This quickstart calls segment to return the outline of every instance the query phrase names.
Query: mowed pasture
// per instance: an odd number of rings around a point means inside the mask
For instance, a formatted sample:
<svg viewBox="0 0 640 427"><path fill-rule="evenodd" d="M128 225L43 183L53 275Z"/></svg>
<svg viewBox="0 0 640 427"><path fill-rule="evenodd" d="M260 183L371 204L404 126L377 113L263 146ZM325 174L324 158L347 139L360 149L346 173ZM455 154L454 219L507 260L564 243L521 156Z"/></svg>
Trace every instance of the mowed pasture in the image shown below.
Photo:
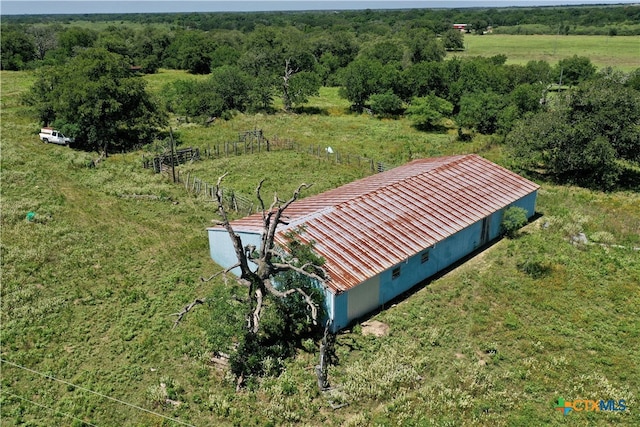
<svg viewBox="0 0 640 427"><path fill-rule="evenodd" d="M153 154L150 150L113 155L93 170L86 166L98 155L38 142L38 123L28 115L18 99L34 80L30 72L3 72L0 116L2 193L1 424L42 426L303 425L639 425L640 383L640 255L640 195L632 192L607 193L542 183L538 205L539 219L525 228L517 239L499 241L463 264L370 317L390 325L388 336L364 336L359 324L337 336L338 365L330 369L330 381L336 388L329 396L318 392L313 368L317 362L317 346L309 341L280 376L261 380L256 388L235 392L235 381L211 363L210 342L239 309L234 297L239 290L221 278L205 284L199 280L220 270L210 259L205 229L216 216L213 203L205 196L193 196L167 176L142 169L142 156ZM327 88L296 114L240 115L205 128L199 123L173 124L182 146L206 147L237 139L238 132L263 128L266 137L290 138L304 145L330 146L343 153L373 157L394 165L415 157L475 152L502 163L502 148L482 139L469 143L456 142L452 135L416 132L406 120L380 120L365 114L351 114L335 88ZM312 194L366 175L366 170L296 151L276 151L200 161L178 167L181 174L191 173L214 183L219 175L229 172L224 184L249 196L260 179L268 178L266 190L285 197L301 182L315 183L305 194ZM553 408L557 399L626 400L625 412L576 412L566 416ZM184 73L163 71L147 78L154 93L174 78L192 78ZM173 330L174 314L197 297L208 297L211 304L197 307ZM572 246L569 237L583 231L594 244ZM348 405L332 410L329 401ZM33 222L25 219L28 212L36 213Z"/></svg>
<svg viewBox="0 0 640 427"><path fill-rule="evenodd" d="M594 36L572 35L513 35L489 34L481 36L466 34L464 38L465 51L453 54L462 57L506 55L508 63L525 65L529 60L542 60L554 65L560 60L576 55L590 58L592 63L599 68L611 67L627 72L640 68L640 36Z"/></svg>

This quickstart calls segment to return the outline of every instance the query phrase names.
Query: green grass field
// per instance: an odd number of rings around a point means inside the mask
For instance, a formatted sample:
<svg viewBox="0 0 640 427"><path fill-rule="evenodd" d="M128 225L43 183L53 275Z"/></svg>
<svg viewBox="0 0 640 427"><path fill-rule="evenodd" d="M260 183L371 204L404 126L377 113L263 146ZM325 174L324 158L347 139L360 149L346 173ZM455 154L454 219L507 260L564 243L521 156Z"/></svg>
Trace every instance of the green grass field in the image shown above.
<svg viewBox="0 0 640 427"><path fill-rule="evenodd" d="M231 286L220 279L205 284L198 279L220 270L209 258L206 228L216 216L211 202L141 167L141 152L114 155L95 169L85 167L95 155L37 141L38 125L17 101L34 79L29 72L1 72L1 245L2 267L0 424L46 426L303 425L307 426L468 425L634 426L640 424L640 255L629 247L640 247L640 194L629 192L606 193L542 183L538 205L540 219L526 227L519 238L500 241L462 265L372 317L390 326L387 337L363 336L359 325L337 336L338 365L330 369L330 381L337 388L330 397L318 393L313 369L318 356L311 342L279 377L263 379L257 389L236 393L234 380L211 364L207 330L215 331L234 309ZM467 144L454 141L451 136L416 132L405 120L391 121L349 113L334 89L325 89L309 104L324 114L241 115L206 128L193 123L176 127L184 146L202 147L237 138L237 132L261 127L269 139L275 135L397 164L412 157L478 152L500 163L501 149L480 141ZM225 185L248 194L261 178L269 176L270 189L286 196L299 182L314 182L309 195L364 175L365 171L292 151L205 160L179 169L213 181L222 173L230 172ZM626 400L626 412L576 412L564 416L553 407L556 399ZM172 329L175 313L198 296L215 302L192 311L176 329ZM566 238L579 231L607 245L573 246ZM165 72L147 78L154 90L182 73ZM349 404L333 411L328 399ZM36 213L33 222L24 219L29 212ZM134 198L130 195L150 195L156 199ZM164 403L167 396L180 404Z"/></svg>
<svg viewBox="0 0 640 427"><path fill-rule="evenodd" d="M627 72L640 68L640 36L619 36L611 37L607 36L549 35L510 35L492 34L481 36L467 34L464 39L465 51L455 54L461 57L472 56L491 56L503 54L508 58L507 63L520 64L524 65L531 60L544 60L554 65L560 60L575 55L588 57L599 68L612 67Z"/></svg>

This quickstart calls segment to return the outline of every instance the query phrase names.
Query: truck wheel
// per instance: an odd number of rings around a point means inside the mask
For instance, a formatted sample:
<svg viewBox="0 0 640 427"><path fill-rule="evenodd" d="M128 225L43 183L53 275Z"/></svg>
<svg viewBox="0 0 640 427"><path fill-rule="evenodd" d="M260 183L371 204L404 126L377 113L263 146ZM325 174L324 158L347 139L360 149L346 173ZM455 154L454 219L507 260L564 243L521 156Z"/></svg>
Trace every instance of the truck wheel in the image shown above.
<svg viewBox="0 0 640 427"><path fill-rule="evenodd" d="M48 142L49 142L47 138L44 138L43 141L46 145Z"/></svg>

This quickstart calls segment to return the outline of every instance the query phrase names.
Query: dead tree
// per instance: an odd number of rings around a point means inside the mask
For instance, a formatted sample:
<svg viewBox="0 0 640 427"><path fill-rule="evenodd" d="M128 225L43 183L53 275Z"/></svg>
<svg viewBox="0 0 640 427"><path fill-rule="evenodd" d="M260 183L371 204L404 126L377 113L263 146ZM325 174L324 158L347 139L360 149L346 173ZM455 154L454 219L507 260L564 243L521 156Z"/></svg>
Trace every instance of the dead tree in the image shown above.
<svg viewBox="0 0 640 427"><path fill-rule="evenodd" d="M256 189L256 195L262 211L262 222L263 228L260 248L249 246L243 246L240 236L235 233L229 221L223 202L221 183L226 174L219 178L216 187L216 196L218 204L218 212L221 218L217 224L225 228L232 242L238 262L226 271L239 267L241 273L237 281L248 289L249 308L247 318L247 330L254 335L258 332L265 297L269 294L279 298L284 298L296 292L302 296L309 308L314 325L317 324L318 308L312 299L302 288L298 287L283 291L277 290L272 279L281 273L292 271L320 282L325 282L327 275L321 267L310 263L298 266L282 257L282 252L277 250L275 240L278 226L286 223L283 219L283 214L288 207L299 198L300 192L311 185L301 184L295 191L290 199L283 201L275 194L271 204L267 209L261 194L263 179Z"/></svg>
<svg viewBox="0 0 640 427"><path fill-rule="evenodd" d="M292 101L290 91L289 81L291 77L299 71L299 69L292 69L290 64L290 60L286 58L285 63L285 71L283 77L283 103L285 111L290 112L292 105Z"/></svg>
<svg viewBox="0 0 640 427"><path fill-rule="evenodd" d="M265 180L260 181L255 191L262 213L262 235L259 248L252 245L243 246L241 238L233 229L224 206L221 183L226 174L220 177L215 187L215 194L220 221L213 221L226 230L232 243L238 262L235 264L203 281L208 281L221 274L226 279L229 271L240 268L240 275L235 279L248 290L248 299L241 301L247 305L246 328L245 342L259 342L260 321L266 298L270 296L277 298L285 298L297 293L308 307L313 324L317 326L319 307L309 293L304 290L302 285L288 286L284 289L278 289L274 281L280 273L292 272L323 284L329 277L323 268L315 263L294 258L293 254L287 254L287 249L276 246L276 237L279 225L287 225L283 216L286 209L299 198L301 191L311 186L302 183L288 200L282 200L275 194L271 204L267 209L260 191ZM198 298L173 315L177 316L174 329L185 315L197 305L206 303L206 299ZM236 371L238 388L244 383L244 378L248 371L243 367Z"/></svg>
<svg viewBox="0 0 640 427"><path fill-rule="evenodd" d="M214 221L228 232L237 258L237 263L203 281L208 281L221 274L226 278L229 271L239 268L240 273L236 280L248 290L248 298L244 301L247 305L246 332L250 337L257 338L266 297L286 298L296 293L300 295L308 307L313 324L317 325L319 308L311 296L300 285L280 290L273 282L280 273L294 272L323 284L329 277L322 267L311 262L301 261L285 254L286 250L277 246L275 240L279 225L286 225L283 214L288 207L299 198L300 192L311 185L301 184L287 201L282 200L275 194L271 204L267 209L261 194L263 179L256 188L256 195L262 214L262 235L259 249L252 245L243 246L240 236L233 229L224 206L221 183L226 174L219 178L215 187L215 193L220 221ZM177 318L174 324L174 329L185 315L197 305L205 303L204 299L198 298L186 306L179 312L174 314ZM243 384L245 373L244 369L237 373L238 388Z"/></svg>

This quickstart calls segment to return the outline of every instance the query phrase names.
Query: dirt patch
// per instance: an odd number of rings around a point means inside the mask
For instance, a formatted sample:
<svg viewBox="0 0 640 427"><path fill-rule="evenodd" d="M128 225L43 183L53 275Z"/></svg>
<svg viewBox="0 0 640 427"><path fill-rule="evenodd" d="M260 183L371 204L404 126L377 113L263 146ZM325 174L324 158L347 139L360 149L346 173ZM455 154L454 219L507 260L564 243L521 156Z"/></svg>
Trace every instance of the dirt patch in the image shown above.
<svg viewBox="0 0 640 427"><path fill-rule="evenodd" d="M386 324L376 320L365 322L361 324L362 328L362 335L373 335L377 337L381 337L387 335L389 331L390 327Z"/></svg>

